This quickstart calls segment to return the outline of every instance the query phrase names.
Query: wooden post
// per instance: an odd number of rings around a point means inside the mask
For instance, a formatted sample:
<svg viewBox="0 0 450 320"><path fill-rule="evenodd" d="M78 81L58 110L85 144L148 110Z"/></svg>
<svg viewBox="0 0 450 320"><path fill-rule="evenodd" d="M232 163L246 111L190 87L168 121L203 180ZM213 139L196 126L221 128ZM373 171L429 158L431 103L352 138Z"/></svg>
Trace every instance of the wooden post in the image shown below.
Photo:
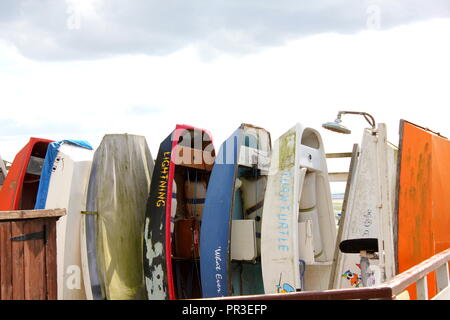
<svg viewBox="0 0 450 320"><path fill-rule="evenodd" d="M449 286L449 278L448 267L448 263L446 263L444 264L436 270L436 277L438 293L445 289Z"/></svg>
<svg viewBox="0 0 450 320"><path fill-rule="evenodd" d="M417 296L417 300L428 300L428 293L427 276L424 276L424 277L418 280L416 284Z"/></svg>

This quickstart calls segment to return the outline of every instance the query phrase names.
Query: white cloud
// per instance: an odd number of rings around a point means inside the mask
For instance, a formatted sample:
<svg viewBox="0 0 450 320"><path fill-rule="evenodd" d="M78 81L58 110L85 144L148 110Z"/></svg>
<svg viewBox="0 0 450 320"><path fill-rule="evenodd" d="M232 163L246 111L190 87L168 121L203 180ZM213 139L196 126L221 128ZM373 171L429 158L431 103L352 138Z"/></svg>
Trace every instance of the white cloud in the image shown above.
<svg viewBox="0 0 450 320"><path fill-rule="evenodd" d="M121 0L68 0L64 1L44 0L37 1L21 0L2 0L0 4L0 37L14 44L22 54L33 59L53 60L95 59L124 54L166 55L193 45L202 52L202 56L210 58L223 53L240 55L259 52L268 48L281 45L298 38L321 33L333 32L352 34L368 28L379 28L384 30L404 24L435 18L450 17L450 3L446 0L399 0L395 1L381 0L360 0L356 1L332 0L299 1L295 0L245 0L189 0L167 0L163 1L137 0L125 2Z"/></svg>
<svg viewBox="0 0 450 320"><path fill-rule="evenodd" d="M319 129L323 122L333 120L338 110L346 109L366 111L374 115L377 121L387 123L391 142L397 143L398 124L400 117L449 135L448 122L450 63L450 46L447 40L450 29L450 19L426 21L382 31L365 31L352 35L327 33L291 41L282 46L243 56L221 55L207 62L199 56L196 48L191 46L166 56L126 55L92 61L60 62L36 62L23 57L12 47L4 43L0 44L0 102L3 120L14 122L7 130L0 128L0 153L4 159L11 160L30 135L56 139L77 138L90 140L94 145L99 143L104 133L123 132L146 135L153 157L157 154L159 144L173 129L176 123L187 123L207 129L212 133L217 148L243 121L264 127L271 132L273 140L298 121ZM344 116L345 123L355 131L351 136L338 135L321 129L327 152L350 151L352 144L360 141L364 120L353 116Z"/></svg>

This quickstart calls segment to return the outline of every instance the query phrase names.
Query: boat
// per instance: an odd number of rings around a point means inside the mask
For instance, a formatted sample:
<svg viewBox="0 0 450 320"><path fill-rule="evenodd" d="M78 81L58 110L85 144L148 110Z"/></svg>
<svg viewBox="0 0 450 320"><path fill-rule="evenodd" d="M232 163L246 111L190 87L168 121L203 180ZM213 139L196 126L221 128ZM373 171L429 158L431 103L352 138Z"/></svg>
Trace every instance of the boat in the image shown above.
<svg viewBox="0 0 450 320"><path fill-rule="evenodd" d="M403 273L425 260L430 258L450 248L450 235L449 231L450 221L450 171L448 167L450 159L450 140L439 133L405 120L400 120L400 136L398 164L398 176L395 227L396 239L397 271ZM416 285L407 288L411 299L422 299L427 296L435 299L448 281L447 268L444 263L442 270L431 273ZM448 293L446 299L450 299L450 295Z"/></svg>
<svg viewBox="0 0 450 320"><path fill-rule="evenodd" d="M261 266L261 243L260 245L262 211L264 204L264 198L270 161L271 147L270 134L265 129L248 124L242 124L221 146L212 171L206 197L201 230L200 247L200 263L203 297L207 298L251 294L263 293Z"/></svg>
<svg viewBox="0 0 450 320"><path fill-rule="evenodd" d="M80 244L81 211L86 210L86 199L93 154L92 147L88 142L76 140L64 140L49 144L43 166L36 202L35 209L50 209L65 208L67 213L56 222L57 254L57 300L85 300L86 298L82 274Z"/></svg>
<svg viewBox="0 0 450 320"><path fill-rule="evenodd" d="M287 293L299 291L326 290L332 266L336 237L336 225L332 202L324 147L319 132L311 128L297 124L275 141L273 150L264 202L262 225L261 251L262 269L265 294Z"/></svg>
<svg viewBox="0 0 450 320"><path fill-rule="evenodd" d="M385 124L379 122L378 127L364 130L361 146L356 155L352 172L348 181L349 191L346 197L346 208L342 215L340 223L341 228L335 251L336 264L330 279L330 289L337 289L367 287L372 287L387 281L395 276L394 225L395 190L397 166L397 155L398 149L387 141L387 129Z"/></svg>
<svg viewBox="0 0 450 320"><path fill-rule="evenodd" d="M4 161L0 155L0 191L3 184L7 175L7 169Z"/></svg>
<svg viewBox="0 0 450 320"><path fill-rule="evenodd" d="M26 145L17 153L5 179L2 187L0 191L0 211L17 210L29 210L34 209L36 201L41 172L48 145L52 140L38 138L32 137Z"/></svg>
<svg viewBox="0 0 450 320"><path fill-rule="evenodd" d="M142 244L146 206L154 164L153 159L147 145L145 137L131 134L106 134L94 154L89 181L87 195L86 210L82 212L81 231L81 257L83 276L87 299L102 300L138 300L146 298L143 273Z"/></svg>
<svg viewBox="0 0 450 320"><path fill-rule="evenodd" d="M155 170L153 175L145 220L144 245L144 273L148 299L153 300L169 300L198 298L202 297L200 280L199 243L205 194L215 157L215 152L210 133L204 130L187 125L176 125L175 130L161 143L155 165Z"/></svg>

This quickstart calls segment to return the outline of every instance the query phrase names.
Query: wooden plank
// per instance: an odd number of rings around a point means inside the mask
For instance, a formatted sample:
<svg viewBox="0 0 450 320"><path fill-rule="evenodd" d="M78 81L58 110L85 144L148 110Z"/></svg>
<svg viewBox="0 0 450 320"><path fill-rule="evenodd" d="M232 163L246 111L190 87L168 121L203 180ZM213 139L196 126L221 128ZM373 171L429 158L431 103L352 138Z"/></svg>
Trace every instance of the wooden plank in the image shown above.
<svg viewBox="0 0 450 320"><path fill-rule="evenodd" d="M327 159L338 158L351 158L353 154L352 152L349 152L345 153L327 153L326 156Z"/></svg>
<svg viewBox="0 0 450 320"><path fill-rule="evenodd" d="M0 300L12 300L12 275L11 252L11 222L4 222L0 224L0 268L1 272L0 277Z"/></svg>
<svg viewBox="0 0 450 320"><path fill-rule="evenodd" d="M434 300L450 300L450 286L446 288L439 292L436 296L431 299Z"/></svg>
<svg viewBox="0 0 450 320"><path fill-rule="evenodd" d="M403 272L392 279L385 283L385 285L390 286L393 290L394 294L398 294L423 277L432 272L446 263L450 260L450 248L444 251Z"/></svg>
<svg viewBox="0 0 450 320"><path fill-rule="evenodd" d="M428 285L427 276L425 276L417 281L416 286L417 300L428 300Z"/></svg>
<svg viewBox="0 0 450 320"><path fill-rule="evenodd" d="M448 263L446 263L444 264L436 270L436 274L437 288L438 292L442 291L443 290L449 286L449 278L448 267Z"/></svg>
<svg viewBox="0 0 450 320"><path fill-rule="evenodd" d="M214 163L207 163L204 159L214 159L214 156L208 151L197 149L179 145L177 145L172 153L172 161L177 165L183 166L190 167L202 170L211 171L213 167Z"/></svg>
<svg viewBox="0 0 450 320"><path fill-rule="evenodd" d="M402 292L401 293L396 295L394 299L395 300L411 300L410 297L409 292L406 290Z"/></svg>
<svg viewBox="0 0 450 320"><path fill-rule="evenodd" d="M51 300L57 300L57 263L56 258L57 251L56 244L56 225L57 217L52 219L46 219L47 243L45 252L46 276L46 284L47 290L46 295L46 299Z"/></svg>
<svg viewBox="0 0 450 320"><path fill-rule="evenodd" d="M223 297L210 299L208 300L234 300L232 301L241 300L294 300L363 300L374 299L393 300L392 289L388 287L383 287L354 288L346 289L341 289L318 291L308 291L295 293L275 294L258 295L238 296Z"/></svg>
<svg viewBox="0 0 450 320"><path fill-rule="evenodd" d="M35 240L30 240L24 241L24 254L25 268L24 272L25 282L25 300L42 300L46 299L45 263L45 251L44 240L40 239ZM33 220L35 219L24 222L24 230L25 234L43 231L45 223L41 220Z"/></svg>
<svg viewBox="0 0 450 320"><path fill-rule="evenodd" d="M12 258L11 262L13 266L12 276L13 290L12 294L14 300L25 300L25 290L24 267L24 241L11 241L12 251ZM15 221L11 223L11 237L15 237L20 236L24 234L24 221Z"/></svg>
<svg viewBox="0 0 450 320"><path fill-rule="evenodd" d="M332 182L347 182L348 178L348 172L330 172L329 175L329 181Z"/></svg>
<svg viewBox="0 0 450 320"><path fill-rule="evenodd" d="M52 209L50 210L30 210L8 211L0 211L0 221L3 220L29 219L43 218L54 217L60 217L66 214L66 209Z"/></svg>

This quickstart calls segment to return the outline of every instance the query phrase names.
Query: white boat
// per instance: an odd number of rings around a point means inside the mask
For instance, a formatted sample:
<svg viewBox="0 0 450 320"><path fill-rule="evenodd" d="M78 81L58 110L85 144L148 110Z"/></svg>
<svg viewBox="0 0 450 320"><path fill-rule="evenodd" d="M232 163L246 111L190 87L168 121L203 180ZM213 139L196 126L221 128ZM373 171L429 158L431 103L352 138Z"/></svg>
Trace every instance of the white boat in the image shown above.
<svg viewBox="0 0 450 320"><path fill-rule="evenodd" d="M2 186L7 174L7 170L5 164L5 163L1 157L0 155L0 190Z"/></svg>
<svg viewBox="0 0 450 320"><path fill-rule="evenodd" d="M332 264L336 238L336 224L333 209L325 154L320 134L316 130L297 124L276 141L273 150L265 198L262 223L261 240L262 269L265 293L276 293L327 289Z"/></svg>
<svg viewBox="0 0 450 320"><path fill-rule="evenodd" d="M58 300L82 300L86 299L81 266L80 241L80 233L81 211L85 210L86 202L87 189L92 161L93 151L70 143L65 143L60 146L52 167L45 205L45 209L66 208L66 215L60 218L57 222L57 292Z"/></svg>
<svg viewBox="0 0 450 320"><path fill-rule="evenodd" d="M387 142L386 124L378 124L377 129L365 129L360 151L351 174L349 190L346 209L342 216L340 237L336 249L336 264L330 279L330 289L336 289L374 286L392 278L395 274L395 263L393 225L393 217L395 194L397 148ZM371 265L363 277L361 270L364 266L361 259L365 254ZM372 250L365 245L370 242L378 249ZM343 250L348 253L342 252L339 247L339 243Z"/></svg>

